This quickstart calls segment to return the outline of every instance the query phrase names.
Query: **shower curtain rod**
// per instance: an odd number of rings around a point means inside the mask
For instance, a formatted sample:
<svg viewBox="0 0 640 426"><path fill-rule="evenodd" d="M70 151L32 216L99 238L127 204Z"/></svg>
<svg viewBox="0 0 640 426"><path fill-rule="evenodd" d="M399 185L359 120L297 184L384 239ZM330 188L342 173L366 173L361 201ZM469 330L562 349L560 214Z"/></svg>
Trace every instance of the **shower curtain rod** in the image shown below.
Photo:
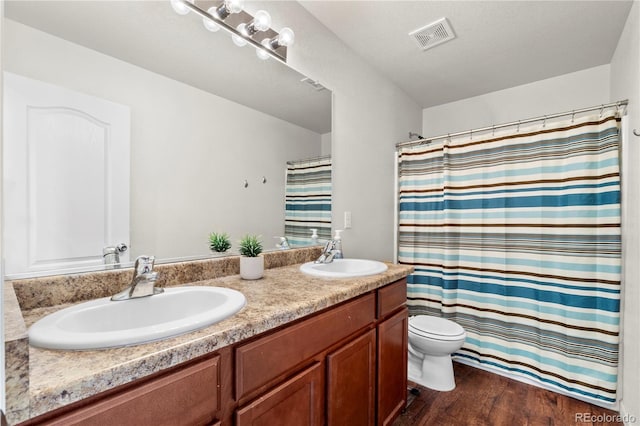
<svg viewBox="0 0 640 426"><path fill-rule="evenodd" d="M286 164L288 165L292 165L309 162L317 161L326 160L331 158L331 155L324 155L326 156L321 156L308 158L299 160L295 160L287 161Z"/></svg>
<svg viewBox="0 0 640 426"><path fill-rule="evenodd" d="M406 147L430 143L436 140L454 137L469 134L479 133L502 128L507 127L525 124L537 121L542 121L568 115L573 115L596 110L602 110L614 107L619 108L628 105L628 99L620 101L591 107L573 110L561 113L557 113L508 123L469 130L445 134L434 137L429 137L419 140L414 140L402 142L396 144L396 149Z"/></svg>

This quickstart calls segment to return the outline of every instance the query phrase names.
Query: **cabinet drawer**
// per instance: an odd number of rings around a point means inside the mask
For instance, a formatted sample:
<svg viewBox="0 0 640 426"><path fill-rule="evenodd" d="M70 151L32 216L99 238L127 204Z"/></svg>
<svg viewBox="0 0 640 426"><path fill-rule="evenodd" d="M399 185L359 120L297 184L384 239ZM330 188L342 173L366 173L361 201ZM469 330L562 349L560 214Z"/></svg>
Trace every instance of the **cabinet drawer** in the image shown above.
<svg viewBox="0 0 640 426"><path fill-rule="evenodd" d="M220 356L214 357L150 381L139 386L108 397L98 402L73 411L45 423L51 425L157 425L201 425L213 423L216 411L220 409L219 381L220 377Z"/></svg>
<svg viewBox="0 0 640 426"><path fill-rule="evenodd" d="M395 282L378 290L378 318L382 318L399 308L405 306L407 299L407 287L406 278Z"/></svg>
<svg viewBox="0 0 640 426"><path fill-rule="evenodd" d="M237 348L236 353L236 382L237 398L239 399L336 343L370 324L375 320L375 299L372 293L355 300L284 329Z"/></svg>

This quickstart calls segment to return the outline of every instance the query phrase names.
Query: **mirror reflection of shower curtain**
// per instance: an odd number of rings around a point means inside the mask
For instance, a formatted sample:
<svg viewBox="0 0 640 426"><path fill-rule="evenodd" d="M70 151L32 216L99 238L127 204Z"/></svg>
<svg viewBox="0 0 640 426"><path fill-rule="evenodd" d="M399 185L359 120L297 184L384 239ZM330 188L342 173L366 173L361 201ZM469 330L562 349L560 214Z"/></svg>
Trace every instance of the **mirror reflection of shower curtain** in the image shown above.
<svg viewBox="0 0 640 426"><path fill-rule="evenodd" d="M618 359L621 257L619 148L619 120L614 113L596 114L587 117L499 132L485 138L461 139L400 150L399 172L399 262L415 266L415 271L408 279L408 303L411 314L431 314L454 320L465 328L468 336L463 347L453 358L594 402L611 404L616 401Z"/></svg>
<svg viewBox="0 0 640 426"><path fill-rule="evenodd" d="M320 240L325 241L331 238L331 208L332 182L331 178L332 168L330 156L313 159L287 162L285 197L285 235L288 239L291 247L309 246L312 242L311 237L312 233L311 229L316 229Z"/></svg>

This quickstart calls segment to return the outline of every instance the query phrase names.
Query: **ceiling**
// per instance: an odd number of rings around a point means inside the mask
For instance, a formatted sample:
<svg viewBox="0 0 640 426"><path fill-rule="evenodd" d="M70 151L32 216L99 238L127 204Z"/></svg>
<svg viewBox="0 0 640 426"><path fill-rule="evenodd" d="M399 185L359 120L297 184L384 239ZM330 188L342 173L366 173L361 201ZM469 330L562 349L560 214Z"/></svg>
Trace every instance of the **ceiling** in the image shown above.
<svg viewBox="0 0 640 426"><path fill-rule="evenodd" d="M610 63L631 6L630 1L398 1L300 1L303 6L361 57L399 86L423 108L450 102L532 82L604 64ZM456 36L453 40L424 51L407 34L443 17L447 18Z"/></svg>
<svg viewBox="0 0 640 426"><path fill-rule="evenodd" d="M401 88L423 108L479 95L609 63L632 4L631 0L585 1L427 1L364 0L356 1L300 0L303 6L357 54ZM223 32L213 34L204 30L197 16L177 16L166 1L20 1L5 1L5 13L7 17L232 100L321 133L330 131L330 91L316 92L299 82L302 75L276 61L260 62L250 48L238 49ZM456 36L453 40L423 51L408 33L443 17L448 19ZM219 0L197 0L200 5L217 4Z"/></svg>

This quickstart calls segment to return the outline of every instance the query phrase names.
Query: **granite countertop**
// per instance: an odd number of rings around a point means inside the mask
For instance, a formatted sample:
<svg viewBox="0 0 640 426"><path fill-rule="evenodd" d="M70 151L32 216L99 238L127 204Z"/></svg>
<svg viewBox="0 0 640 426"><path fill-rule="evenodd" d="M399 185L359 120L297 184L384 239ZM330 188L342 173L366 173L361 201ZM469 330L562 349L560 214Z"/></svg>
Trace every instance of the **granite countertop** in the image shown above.
<svg viewBox="0 0 640 426"><path fill-rule="evenodd" d="M90 351L57 351L29 347L29 417L33 417L68 404L214 351L352 298L402 278L412 272L412 268L408 266L388 264L389 269L384 273L372 276L344 279L327 279L311 277L300 272L298 264L265 270L264 278L254 281L244 281L237 275L233 275L194 282L187 285L228 287L242 292L247 300L246 306L232 317L203 329L160 341L129 347ZM27 328L43 316L70 305L66 303L54 306L40 307L21 311Z"/></svg>

